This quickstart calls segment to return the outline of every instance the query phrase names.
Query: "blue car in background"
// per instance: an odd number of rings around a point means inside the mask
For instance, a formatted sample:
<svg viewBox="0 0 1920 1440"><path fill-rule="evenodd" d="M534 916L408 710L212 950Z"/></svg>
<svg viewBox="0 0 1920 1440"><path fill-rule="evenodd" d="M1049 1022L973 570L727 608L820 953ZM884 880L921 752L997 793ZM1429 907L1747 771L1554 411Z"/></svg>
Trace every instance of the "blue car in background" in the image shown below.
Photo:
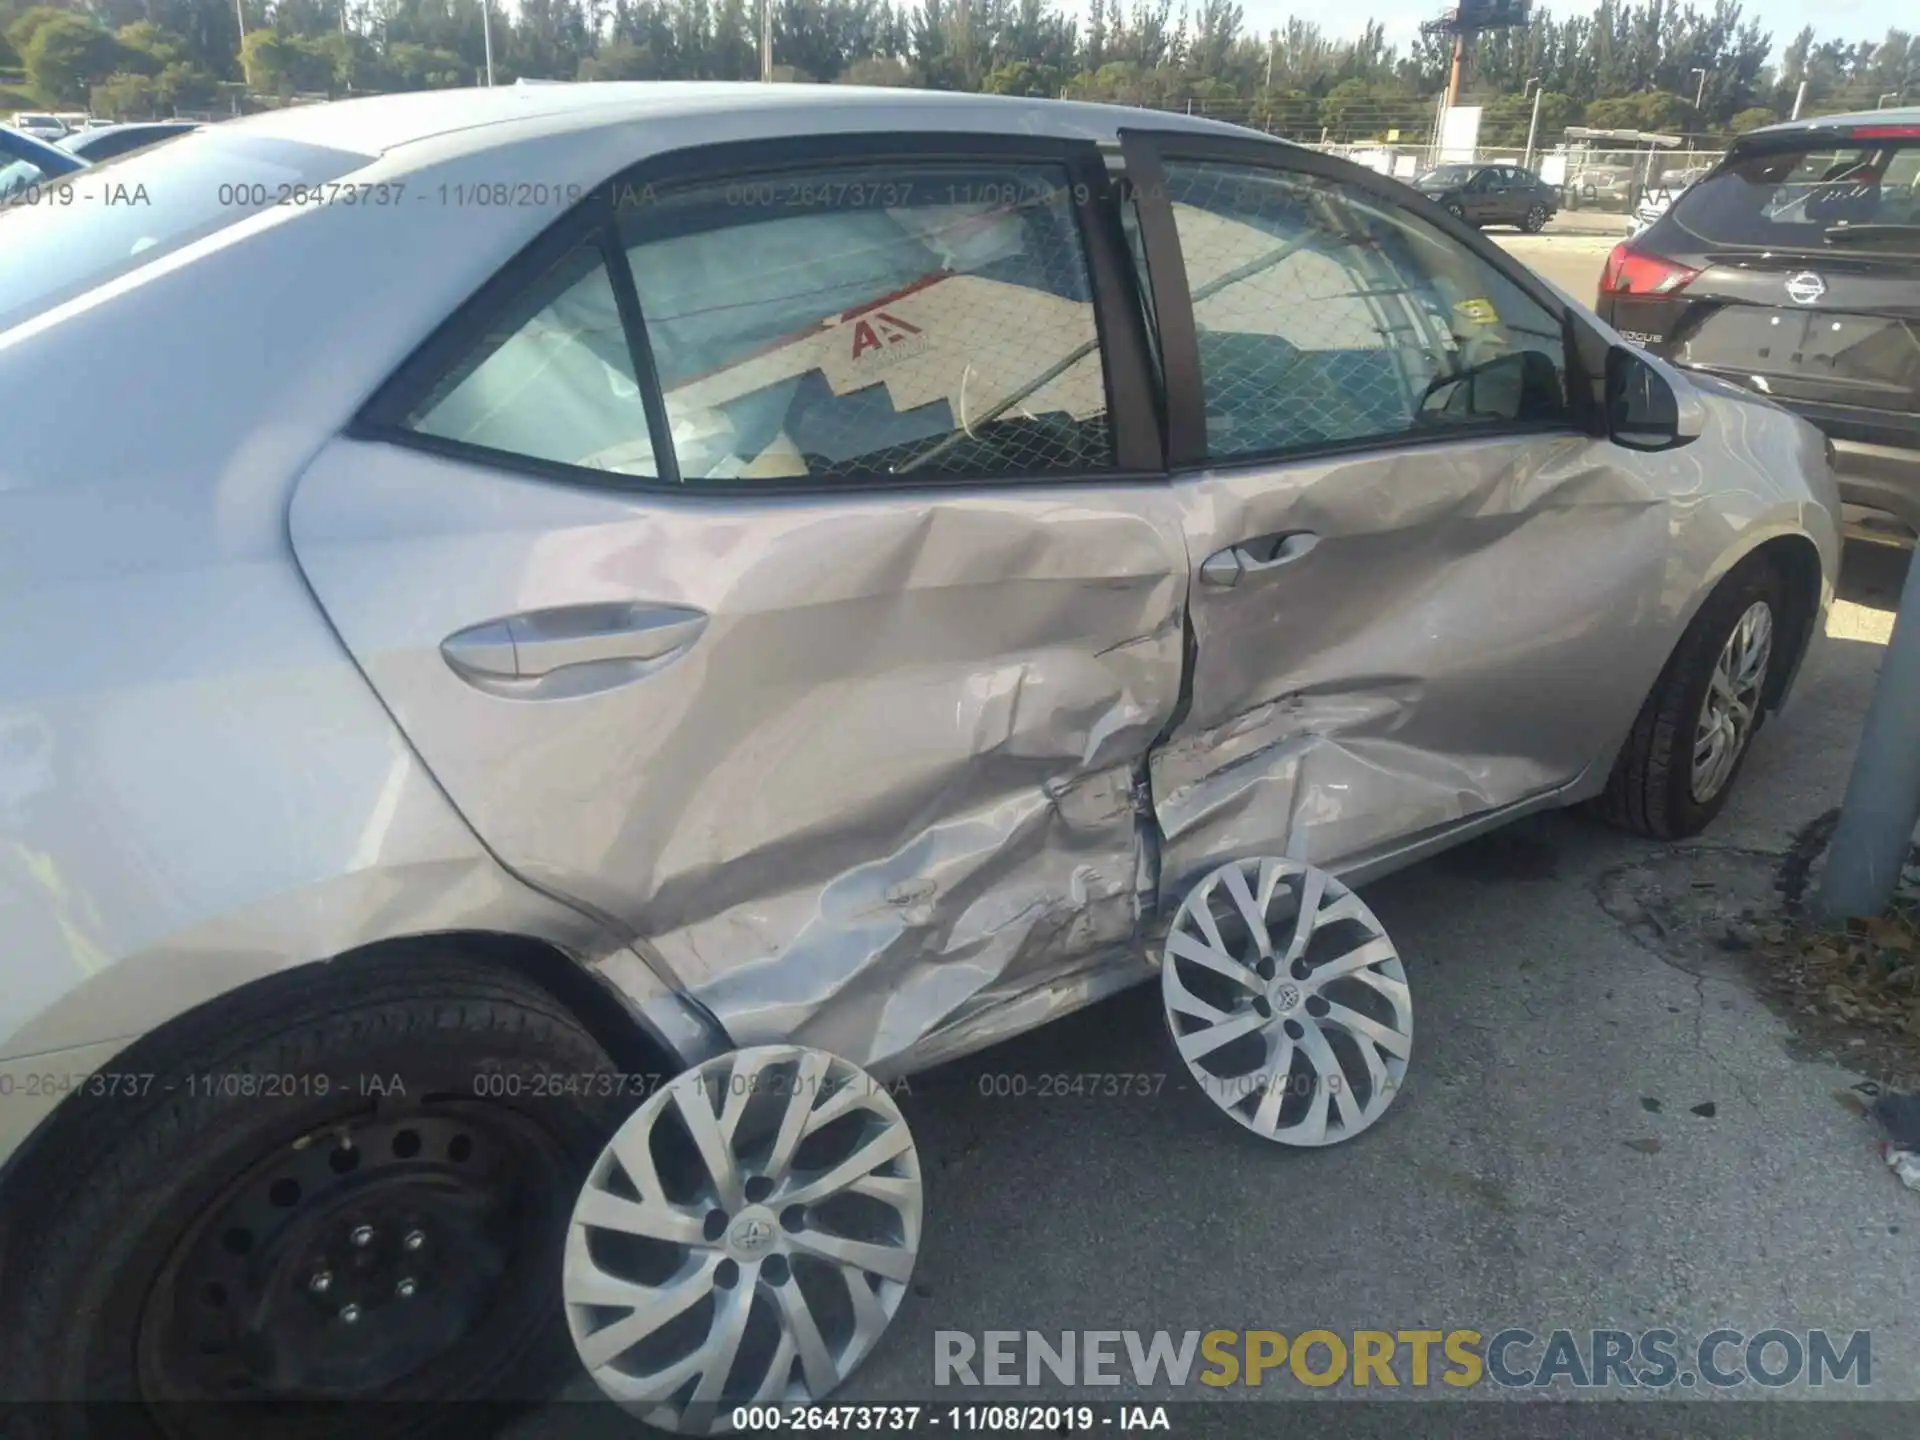
<svg viewBox="0 0 1920 1440"><path fill-rule="evenodd" d="M85 168L90 162L70 151L7 126L0 125L0 206L22 199L36 187L58 177Z"/></svg>

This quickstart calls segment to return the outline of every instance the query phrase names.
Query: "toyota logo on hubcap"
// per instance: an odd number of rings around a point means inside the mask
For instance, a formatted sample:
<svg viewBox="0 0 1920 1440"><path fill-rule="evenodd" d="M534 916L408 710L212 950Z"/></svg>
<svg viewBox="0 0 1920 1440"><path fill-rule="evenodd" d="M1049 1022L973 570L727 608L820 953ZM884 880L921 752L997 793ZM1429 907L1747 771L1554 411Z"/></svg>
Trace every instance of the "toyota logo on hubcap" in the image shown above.
<svg viewBox="0 0 1920 1440"><path fill-rule="evenodd" d="M773 1237L773 1227L766 1221L756 1217L748 1217L738 1222L731 1231L730 1240L735 1249L748 1253L755 1253L767 1247Z"/></svg>
<svg viewBox="0 0 1920 1440"><path fill-rule="evenodd" d="M1822 278L1813 272L1808 271L1793 274L1785 282L1787 293L1792 300L1801 304L1810 304L1820 299L1826 292L1827 288Z"/></svg>

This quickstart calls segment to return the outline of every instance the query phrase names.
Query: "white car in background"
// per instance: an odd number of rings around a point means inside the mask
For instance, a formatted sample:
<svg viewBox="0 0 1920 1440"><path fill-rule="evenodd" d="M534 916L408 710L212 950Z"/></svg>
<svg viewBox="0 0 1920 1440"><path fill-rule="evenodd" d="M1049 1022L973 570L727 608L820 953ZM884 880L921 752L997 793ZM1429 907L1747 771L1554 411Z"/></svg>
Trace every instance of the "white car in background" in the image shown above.
<svg viewBox="0 0 1920 1440"><path fill-rule="evenodd" d="M14 113L11 122L12 128L38 139L55 141L68 134L68 128L56 115L45 112L23 112Z"/></svg>

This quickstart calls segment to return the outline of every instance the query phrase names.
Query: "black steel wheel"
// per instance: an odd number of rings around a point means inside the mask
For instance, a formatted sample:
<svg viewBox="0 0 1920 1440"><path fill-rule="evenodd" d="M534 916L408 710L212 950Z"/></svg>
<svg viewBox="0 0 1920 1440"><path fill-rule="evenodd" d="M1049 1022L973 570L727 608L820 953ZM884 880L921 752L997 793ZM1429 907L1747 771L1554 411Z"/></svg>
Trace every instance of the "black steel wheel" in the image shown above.
<svg viewBox="0 0 1920 1440"><path fill-rule="evenodd" d="M486 1368L534 1319L500 1300L539 1292L546 1277L524 1273L541 1258L543 1236L552 1234L568 1179L562 1151L537 1122L502 1105L441 1100L375 1105L260 1161L234 1179L172 1247L143 1306L136 1348L142 1396L164 1403L235 1399L349 1400L406 1388L412 1398L454 1400L485 1391L490 1377Z"/></svg>
<svg viewBox="0 0 1920 1440"><path fill-rule="evenodd" d="M10 1209L10 1242L0 1300L0 1398L95 1403L30 1407L43 1432L80 1437L405 1437L483 1432L510 1406L543 1399L575 1368L561 1300L561 1264L570 1209L589 1164L633 1098L591 1080L611 1072L606 1054L544 990L486 966L424 958L382 971L335 965L259 988L137 1045L124 1062L154 1076L141 1100L63 1110Z"/></svg>

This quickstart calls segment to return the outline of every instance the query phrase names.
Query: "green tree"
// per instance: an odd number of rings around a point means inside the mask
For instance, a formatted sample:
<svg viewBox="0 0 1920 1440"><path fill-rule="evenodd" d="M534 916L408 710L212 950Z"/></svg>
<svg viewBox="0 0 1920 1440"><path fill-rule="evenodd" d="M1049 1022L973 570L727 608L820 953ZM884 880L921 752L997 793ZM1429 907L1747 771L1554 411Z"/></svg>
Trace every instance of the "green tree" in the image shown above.
<svg viewBox="0 0 1920 1440"><path fill-rule="evenodd" d="M1678 95L1667 91L1648 91L1596 100L1586 107L1586 123L1594 128L1633 130L1664 133L1683 130L1692 111L1689 102Z"/></svg>
<svg viewBox="0 0 1920 1440"><path fill-rule="evenodd" d="M20 66L24 68L26 52L36 31L44 24L64 18L73 18L69 12L50 5L35 5L20 11L5 22L4 35L10 49L18 58Z"/></svg>
<svg viewBox="0 0 1920 1440"><path fill-rule="evenodd" d="M142 73L118 72L107 77L92 87L88 104L91 113L102 118L114 120L135 120L159 118L170 112L162 100L158 81L153 77Z"/></svg>
<svg viewBox="0 0 1920 1440"><path fill-rule="evenodd" d="M1781 117L1771 108L1762 106L1743 109L1732 116L1728 127L1733 134L1739 135L1778 121Z"/></svg>
<svg viewBox="0 0 1920 1440"><path fill-rule="evenodd" d="M654 54L649 45L624 39L615 39L603 45L597 54L584 59L580 64L579 78L584 81L655 80L667 78L668 68Z"/></svg>
<svg viewBox="0 0 1920 1440"><path fill-rule="evenodd" d="M980 88L983 93L1046 98L1059 95L1061 87L1061 77L1056 70L1021 60L1003 62L981 78Z"/></svg>
<svg viewBox="0 0 1920 1440"><path fill-rule="evenodd" d="M854 61L838 76L838 83L849 85L898 87L912 87L915 82L915 77L909 65L901 58L894 56L873 56Z"/></svg>
<svg viewBox="0 0 1920 1440"><path fill-rule="evenodd" d="M98 25L73 15L61 14L36 26L22 52L30 89L50 105L84 105L94 84L119 70L123 54L113 35Z"/></svg>

